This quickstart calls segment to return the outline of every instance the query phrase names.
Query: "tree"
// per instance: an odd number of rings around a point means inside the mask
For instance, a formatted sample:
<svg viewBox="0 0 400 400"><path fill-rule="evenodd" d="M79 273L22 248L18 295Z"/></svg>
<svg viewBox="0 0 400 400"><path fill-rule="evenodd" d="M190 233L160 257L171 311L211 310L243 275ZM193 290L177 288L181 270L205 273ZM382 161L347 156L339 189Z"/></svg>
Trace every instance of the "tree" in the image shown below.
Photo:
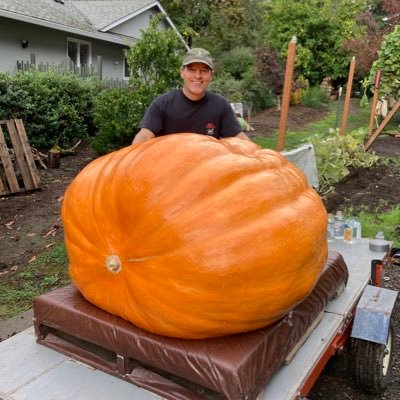
<svg viewBox="0 0 400 400"><path fill-rule="evenodd" d="M142 97L142 103L146 108L156 96L180 85L180 78L179 69L184 50L184 45L182 41L175 31L171 29L165 30L160 30L158 26L164 16L160 16L153 18L147 30L143 31L140 40L130 47L126 54L127 61L131 74L129 82L130 86Z"/></svg>
<svg viewBox="0 0 400 400"><path fill-rule="evenodd" d="M186 39L190 46L206 47L215 57L223 52L231 50L236 47L256 47L258 40L258 29L261 25L261 20L260 5L264 1L260 0L226 0L222 1L208 0L195 1L193 0L174 0L170 1L162 0L161 3L182 34Z"/></svg>
<svg viewBox="0 0 400 400"><path fill-rule="evenodd" d="M351 55L341 52L342 44L346 39L358 37L364 32L357 24L356 17L365 7L365 0L309 0L305 2L297 0L271 0L265 2L264 37L266 47L278 50L282 56L286 56L288 45L293 35L297 37L297 50L296 65L298 72L313 84L318 83L325 76L329 75L335 79L347 76L349 60Z"/></svg>
<svg viewBox="0 0 400 400"><path fill-rule="evenodd" d="M381 70L381 77L380 94L394 97L396 99L400 99L400 25L397 25L391 33L385 36L379 53L379 57L373 64L368 78L363 82L365 87L372 90L377 69Z"/></svg>
<svg viewBox="0 0 400 400"><path fill-rule="evenodd" d="M161 0L160 2L181 33L184 37L189 45L190 47L192 44L193 38L199 35L202 30L208 25L210 19L211 11L210 6L213 1L205 0L200 1L194 0Z"/></svg>
<svg viewBox="0 0 400 400"><path fill-rule="evenodd" d="M363 10L357 17L357 24L365 27L365 34L358 38L351 38L343 43L343 49L347 52L355 55L357 60L356 77L361 79L368 75L373 63L378 57L378 52L382 44L384 36L392 32L395 26L400 23L400 3L396 0L376 0L375 3L371 2L366 10Z"/></svg>
<svg viewBox="0 0 400 400"><path fill-rule="evenodd" d="M362 79L369 74L373 61L377 58L379 49L382 41L384 33L378 17L377 19L372 10L365 10L357 16L357 21L359 25L365 27L365 34L357 38L353 38L343 41L342 48L345 53L354 55L356 59L356 66L355 75L357 79Z"/></svg>

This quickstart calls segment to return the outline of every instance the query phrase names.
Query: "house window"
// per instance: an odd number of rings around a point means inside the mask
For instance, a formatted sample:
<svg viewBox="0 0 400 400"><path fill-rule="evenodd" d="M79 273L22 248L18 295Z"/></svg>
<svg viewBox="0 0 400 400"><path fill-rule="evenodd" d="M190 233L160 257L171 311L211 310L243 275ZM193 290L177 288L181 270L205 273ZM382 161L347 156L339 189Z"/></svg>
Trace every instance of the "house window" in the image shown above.
<svg viewBox="0 0 400 400"><path fill-rule="evenodd" d="M124 79L128 80L130 78L131 74L127 60L125 56L124 57Z"/></svg>
<svg viewBox="0 0 400 400"><path fill-rule="evenodd" d="M68 57L72 60L77 67L83 66L87 66L91 64L91 43L86 41L71 38L67 38L67 53Z"/></svg>

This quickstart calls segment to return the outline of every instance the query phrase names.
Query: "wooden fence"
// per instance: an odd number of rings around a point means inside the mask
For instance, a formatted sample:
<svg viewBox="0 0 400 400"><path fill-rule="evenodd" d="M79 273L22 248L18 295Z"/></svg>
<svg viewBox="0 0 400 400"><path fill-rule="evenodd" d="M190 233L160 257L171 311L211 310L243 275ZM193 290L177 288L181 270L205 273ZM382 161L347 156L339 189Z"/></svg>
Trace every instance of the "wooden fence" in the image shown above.
<svg viewBox="0 0 400 400"><path fill-rule="evenodd" d="M78 67L68 56L62 63L58 64L46 62L36 63L36 56L33 52L30 56L30 61L17 61L17 71L27 71L33 68L41 72L54 71L72 73L76 74L82 78L86 78L94 76L99 78L108 86L112 88L128 88L128 81L123 79L113 78L103 78L102 67L102 56L97 56L97 64L96 66L92 64Z"/></svg>

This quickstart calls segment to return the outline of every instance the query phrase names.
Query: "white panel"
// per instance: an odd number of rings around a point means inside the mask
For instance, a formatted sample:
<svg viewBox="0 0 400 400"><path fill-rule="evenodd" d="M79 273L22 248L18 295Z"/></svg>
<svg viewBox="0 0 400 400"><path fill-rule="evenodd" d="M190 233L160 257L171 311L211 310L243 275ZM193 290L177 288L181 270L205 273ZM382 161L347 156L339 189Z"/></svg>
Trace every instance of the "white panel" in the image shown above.
<svg viewBox="0 0 400 400"><path fill-rule="evenodd" d="M27 330L20 333L0 343L0 392L10 392L32 380L63 362L65 357L58 353L37 344L34 337L33 326Z"/></svg>
<svg viewBox="0 0 400 400"><path fill-rule="evenodd" d="M121 400L154 400L160 398L129 383L97 370L90 368L71 360L66 360L65 362L34 381L26 385L12 395L14 400L108 400L112 399Z"/></svg>

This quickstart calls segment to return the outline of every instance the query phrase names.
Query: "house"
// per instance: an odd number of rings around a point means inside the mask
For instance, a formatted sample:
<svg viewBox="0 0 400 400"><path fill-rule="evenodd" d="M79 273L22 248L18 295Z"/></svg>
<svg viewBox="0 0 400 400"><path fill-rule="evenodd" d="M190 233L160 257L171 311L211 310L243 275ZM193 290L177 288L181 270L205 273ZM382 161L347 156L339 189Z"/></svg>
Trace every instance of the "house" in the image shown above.
<svg viewBox="0 0 400 400"><path fill-rule="evenodd" d="M34 57L36 64L45 63L61 65L72 60L76 67L93 65L101 74L102 78L127 79L129 75L124 56L124 50L141 37L141 30L145 30L149 25L151 18L159 13L167 14L158 1L146 0L34 0L0 0L0 71L12 73L16 71L17 61L29 61ZM168 16L160 24L161 29L171 28L177 30Z"/></svg>

